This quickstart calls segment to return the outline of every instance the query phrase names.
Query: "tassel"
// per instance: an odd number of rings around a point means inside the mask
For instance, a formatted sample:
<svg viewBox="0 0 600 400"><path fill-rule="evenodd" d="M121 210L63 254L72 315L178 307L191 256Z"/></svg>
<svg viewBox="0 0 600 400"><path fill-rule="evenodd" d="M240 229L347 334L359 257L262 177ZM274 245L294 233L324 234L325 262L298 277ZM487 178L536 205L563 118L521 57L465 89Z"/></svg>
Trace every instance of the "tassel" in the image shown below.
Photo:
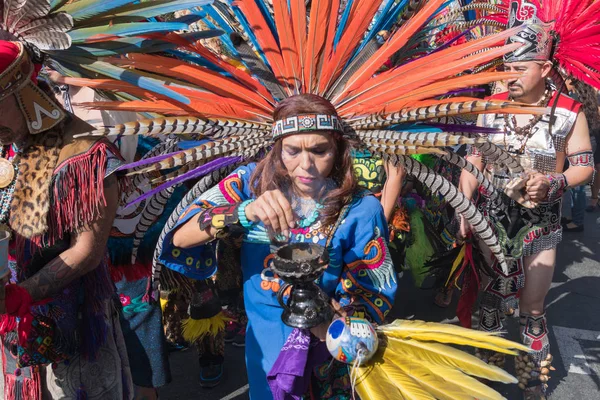
<svg viewBox="0 0 600 400"><path fill-rule="evenodd" d="M83 384L82 385L81 383L76 392L76 400L86 400L88 399L88 395Z"/></svg>

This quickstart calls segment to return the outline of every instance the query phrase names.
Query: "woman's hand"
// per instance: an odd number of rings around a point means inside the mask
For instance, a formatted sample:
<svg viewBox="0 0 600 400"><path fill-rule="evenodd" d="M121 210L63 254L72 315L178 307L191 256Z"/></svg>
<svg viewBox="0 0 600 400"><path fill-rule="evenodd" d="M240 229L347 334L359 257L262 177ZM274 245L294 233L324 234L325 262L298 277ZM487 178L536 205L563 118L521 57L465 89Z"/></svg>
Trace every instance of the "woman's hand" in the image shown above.
<svg viewBox="0 0 600 400"><path fill-rule="evenodd" d="M526 190L527 194L532 201L537 203L543 200L547 197L550 186L550 182L547 176L543 174L539 173L533 173L529 178L526 184Z"/></svg>
<svg viewBox="0 0 600 400"><path fill-rule="evenodd" d="M266 192L253 202L247 205L245 209L246 217L249 221L256 222L262 221L266 226L271 228L275 233L287 236L290 229L295 227L295 220L290 203L280 190L273 190Z"/></svg>
<svg viewBox="0 0 600 400"><path fill-rule="evenodd" d="M325 322L315 327L310 329L311 333L316 337L323 343L326 339L327 331L332 321L336 319L341 317L345 318L347 316L347 312L343 309L339 303L333 299L331 299L330 302L331 305L334 310L334 315L331 321Z"/></svg>

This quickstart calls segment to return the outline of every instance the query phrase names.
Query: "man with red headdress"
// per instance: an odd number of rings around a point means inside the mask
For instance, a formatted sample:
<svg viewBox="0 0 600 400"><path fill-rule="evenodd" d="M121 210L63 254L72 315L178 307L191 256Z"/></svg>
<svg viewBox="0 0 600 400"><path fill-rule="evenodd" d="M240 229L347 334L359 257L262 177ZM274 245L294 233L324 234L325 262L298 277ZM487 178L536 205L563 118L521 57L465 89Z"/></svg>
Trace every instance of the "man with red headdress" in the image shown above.
<svg viewBox="0 0 600 400"><path fill-rule="evenodd" d="M507 81L508 92L493 95L493 100L506 100L545 107L552 107L552 112L544 115L514 115L486 114L480 118L480 126L497 128L500 132L487 135L488 140L505 152L505 159L490 159L474 149L469 160L487 173L488 179L498 188L502 188L512 197L505 213L500 212L490 193L465 171L461 177L461 189L470 198L479 186L479 207L482 212L489 214L512 262L508 271L502 271L495 262L496 275L487 285L480 306L480 329L488 331L502 331L504 313L511 314L517 306L519 311L521 337L524 344L531 348L531 353L517 358L517 374L526 399L544 399L552 361L544 303L551 285L556 259L557 246L562 239L561 214L561 196L565 189L586 184L592 177L594 164L587 122L578 102L560 93L564 86L563 78L553 69L556 65L569 64L557 37L568 43L574 43L574 39L565 34L564 21L560 17L553 25L542 22L557 18L541 18L543 9L532 3L513 0L510 5L509 28L520 27L515 34L508 39L508 43L521 43L522 47L504 56L505 71L520 72L523 76ZM480 353L485 360L500 365L504 360L502 355ZM462 235L466 234L467 224L463 223ZM568 169L562 170L566 159L569 163ZM552 8L548 1L545 12ZM585 67L584 63L571 63Z"/></svg>
<svg viewBox="0 0 600 400"><path fill-rule="evenodd" d="M74 135L92 130L88 124L63 110L37 81L38 66L34 65L26 46L19 42L0 41L0 141L1 147L0 170L0 221L11 234L9 263L12 271L11 283L6 288L4 313L0 326L5 398L129 398L131 380L127 357L115 307L115 291L106 263L106 244L118 202L117 179L113 173L121 162L118 152L108 141L95 139L73 140Z"/></svg>

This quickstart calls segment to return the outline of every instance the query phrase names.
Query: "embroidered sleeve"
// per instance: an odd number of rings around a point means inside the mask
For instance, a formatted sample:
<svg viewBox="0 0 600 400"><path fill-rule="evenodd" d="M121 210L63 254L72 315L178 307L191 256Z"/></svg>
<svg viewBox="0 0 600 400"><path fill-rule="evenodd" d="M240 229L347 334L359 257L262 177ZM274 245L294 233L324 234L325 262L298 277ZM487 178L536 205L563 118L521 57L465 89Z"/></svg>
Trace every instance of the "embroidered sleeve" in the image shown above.
<svg viewBox="0 0 600 400"><path fill-rule="evenodd" d="M360 221L354 234L353 245L343 253L343 267L339 283L336 289L336 297L342 306L349 310L353 315L366 318L381 324L391 309L393 304L397 287L396 274L387 245L388 241L387 224L382 211L366 221Z"/></svg>
<svg viewBox="0 0 600 400"><path fill-rule="evenodd" d="M216 272L215 252L213 244L208 244L186 249L182 249L172 245L173 233L181 226L198 214L204 212L212 217L212 211L242 202L250 198L250 192L248 188L249 178L253 169L253 166L245 166L238 169L214 187L204 193L182 212L176 225L166 236L163 243L163 247L160 259L165 266L190 278L200 280L208 278Z"/></svg>

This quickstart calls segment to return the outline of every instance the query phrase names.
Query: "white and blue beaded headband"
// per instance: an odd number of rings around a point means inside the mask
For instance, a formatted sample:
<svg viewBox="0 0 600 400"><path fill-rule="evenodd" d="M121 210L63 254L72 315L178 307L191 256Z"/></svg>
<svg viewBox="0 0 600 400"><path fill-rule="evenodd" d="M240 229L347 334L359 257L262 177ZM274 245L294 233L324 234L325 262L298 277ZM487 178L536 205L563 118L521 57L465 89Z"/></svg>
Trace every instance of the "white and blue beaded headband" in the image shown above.
<svg viewBox="0 0 600 400"><path fill-rule="evenodd" d="M343 134L344 132L343 126L339 117L334 115L320 114L301 114L303 115L294 116L279 120L274 122L272 131L273 135L273 140L292 134L313 132L320 131L334 131Z"/></svg>

